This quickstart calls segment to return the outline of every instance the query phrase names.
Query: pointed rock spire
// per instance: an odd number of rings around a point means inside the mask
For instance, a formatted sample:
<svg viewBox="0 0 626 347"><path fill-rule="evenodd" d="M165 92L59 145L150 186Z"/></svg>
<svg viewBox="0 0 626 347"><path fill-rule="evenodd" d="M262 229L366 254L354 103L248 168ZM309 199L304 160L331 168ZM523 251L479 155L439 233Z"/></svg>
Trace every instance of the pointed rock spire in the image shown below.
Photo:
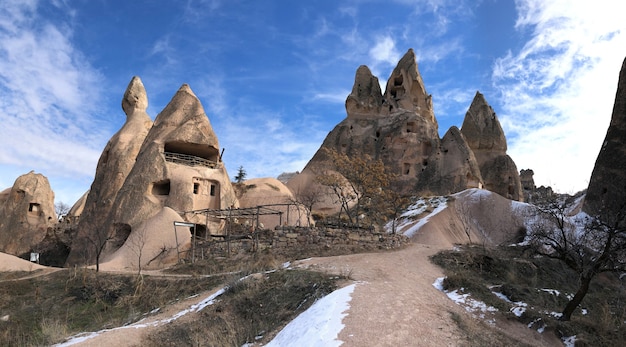
<svg viewBox="0 0 626 347"><path fill-rule="evenodd" d="M466 114L461 131L477 160L483 180L486 189L499 194L509 199L523 201L523 193L519 173L513 160L506 153L507 145L505 136L496 114L480 92L477 92L469 109Z"/></svg>
<svg viewBox="0 0 626 347"><path fill-rule="evenodd" d="M612 116L603 144L596 160L589 184L583 207L584 211L594 216L599 216L606 221L617 218L620 213L624 213L624 203L626 199L626 150L626 58L620 71Z"/></svg>
<svg viewBox="0 0 626 347"><path fill-rule="evenodd" d="M461 131L465 137L470 147L474 150L493 150L506 152L507 148L506 138L504 132L494 111L479 91L477 91L470 107L468 110L464 119Z"/></svg>
<svg viewBox="0 0 626 347"><path fill-rule="evenodd" d="M387 83L384 98L388 105L390 113L402 109L408 111L413 111L419 114L426 119L434 123L436 123L432 105L432 99L426 90L421 76L419 72L415 54L413 49L409 49L394 69Z"/></svg>
<svg viewBox="0 0 626 347"><path fill-rule="evenodd" d="M124 94L122 101L122 108L128 117L136 111L144 112L147 110L148 104L147 94L144 86L141 80L138 76L134 76L131 80Z"/></svg>
<svg viewBox="0 0 626 347"><path fill-rule="evenodd" d="M207 147L211 154L207 159L218 161L219 144L218 139L212 127L200 101L191 89L188 84L183 84L172 98L168 104L159 114L156 118L154 124L154 128L148 136L147 141L156 141L164 143L182 143L193 144L198 146Z"/></svg>
<svg viewBox="0 0 626 347"><path fill-rule="evenodd" d="M106 240L104 227L117 195L125 180L132 169L143 142L152 126L152 120L146 112L148 101L146 91L139 77L135 76L131 79L122 99L122 107L127 116L126 122L118 132L111 137L101 155L98 162L95 176L90 189L84 201L84 206L79 221L74 245L66 264L70 265L92 260L95 255L91 244L96 240Z"/></svg>
<svg viewBox="0 0 626 347"><path fill-rule="evenodd" d="M356 71L355 80L351 94L346 98L346 109L348 118L364 118L381 117L381 107L383 103L383 96L380 87L379 81L377 77L373 76L369 68L362 64Z"/></svg>

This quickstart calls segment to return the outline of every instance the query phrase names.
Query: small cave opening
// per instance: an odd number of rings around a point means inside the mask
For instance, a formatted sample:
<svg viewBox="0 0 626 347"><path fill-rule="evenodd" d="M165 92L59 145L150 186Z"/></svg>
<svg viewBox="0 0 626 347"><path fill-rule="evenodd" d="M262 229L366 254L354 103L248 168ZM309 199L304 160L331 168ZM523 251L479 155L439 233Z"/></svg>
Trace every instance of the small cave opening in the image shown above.
<svg viewBox="0 0 626 347"><path fill-rule="evenodd" d="M209 145L205 144L188 143L184 142L176 142L169 142L165 143L164 148L164 152L176 154L192 156L202 158L210 161L217 162L219 161L219 149Z"/></svg>
<svg viewBox="0 0 626 347"><path fill-rule="evenodd" d="M151 194L153 195L157 195L164 196L169 195L170 191L170 180L168 179L169 180L165 180L152 183Z"/></svg>
<svg viewBox="0 0 626 347"><path fill-rule="evenodd" d="M109 238L110 242L113 247L113 249L117 249L121 247L129 237L131 233L132 229L130 225L125 223L114 223L114 233L111 238Z"/></svg>
<svg viewBox="0 0 626 347"><path fill-rule="evenodd" d="M399 75L394 77L394 86L401 86L403 83L403 78L402 74Z"/></svg>
<svg viewBox="0 0 626 347"><path fill-rule="evenodd" d="M40 204L38 203L30 203L29 206L29 210L27 211L35 213L39 212L40 208Z"/></svg>
<svg viewBox="0 0 626 347"><path fill-rule="evenodd" d="M206 225L202 224L195 224L195 234L196 238L203 238L203 239L207 237L207 229ZM194 235L194 227L190 227L189 229L192 236Z"/></svg>

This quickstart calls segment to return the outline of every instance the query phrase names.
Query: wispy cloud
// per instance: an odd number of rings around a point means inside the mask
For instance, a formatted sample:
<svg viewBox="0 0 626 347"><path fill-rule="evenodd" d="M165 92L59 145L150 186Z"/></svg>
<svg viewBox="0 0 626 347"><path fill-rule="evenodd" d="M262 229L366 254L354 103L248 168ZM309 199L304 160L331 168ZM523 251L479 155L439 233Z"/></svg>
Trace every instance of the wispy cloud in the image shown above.
<svg viewBox="0 0 626 347"><path fill-rule="evenodd" d="M71 41L72 31L66 24L50 22L38 16L35 2L24 3L20 2L4 3L0 12L0 53L0 121L3 125L0 129L0 145L3 149L0 155L0 164L10 164L25 168L25 173L31 169L38 169L47 175L74 176L93 176L95 165L109 130L95 117L101 98L102 77L74 47Z"/></svg>
<svg viewBox="0 0 626 347"><path fill-rule="evenodd" d="M520 168L534 168L536 183L541 184L555 184L557 189L567 191L585 188L606 131L611 114L619 68L626 52L626 24L618 13L621 5L618 1L594 3L585 2L524 0L516 2L518 13L516 29L529 33L530 38L519 52L510 52L496 61L493 70L493 82L501 94L503 109L500 116L504 129L509 134L509 152Z"/></svg>
<svg viewBox="0 0 626 347"><path fill-rule="evenodd" d="M369 56L373 61L375 66L381 63L387 64L391 66L395 66L399 60L400 54L396 47L394 39L387 35L377 37L375 42L373 46L369 51Z"/></svg>

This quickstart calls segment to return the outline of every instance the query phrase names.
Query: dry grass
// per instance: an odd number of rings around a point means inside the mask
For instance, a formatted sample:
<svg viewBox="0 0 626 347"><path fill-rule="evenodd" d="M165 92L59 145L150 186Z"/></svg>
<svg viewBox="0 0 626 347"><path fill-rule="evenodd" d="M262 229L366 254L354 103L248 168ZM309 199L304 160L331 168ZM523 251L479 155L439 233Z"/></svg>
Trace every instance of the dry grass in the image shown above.
<svg viewBox="0 0 626 347"><path fill-rule="evenodd" d="M226 291L215 304L202 311L197 318L189 322L174 322L157 333L146 338L145 345L176 346L239 346L253 342L267 342L277 330L305 310L317 300L335 289L335 279L320 273L301 270L282 270L261 275L250 276L243 280L233 280Z"/></svg>
<svg viewBox="0 0 626 347"><path fill-rule="evenodd" d="M572 294L577 290L578 282L577 274L558 261L541 257L537 257L523 249L514 247L488 248L476 247L465 247L460 251L444 251L432 257L434 263L443 267L447 277L444 281L444 288L450 290L463 288L477 299L497 308L511 319L517 319L526 324L540 318L558 337L576 335L580 345L606 346L621 346L626 339L626 279L610 273L601 274L595 279L581 306L586 309L586 315L579 308L568 322L562 322L547 313L554 312L561 312L568 300L565 294ZM511 300L528 303L527 311L518 318L508 311L512 305L496 297L488 287L495 286ZM555 295L541 289L554 289L559 291L562 295Z"/></svg>
<svg viewBox="0 0 626 347"><path fill-rule="evenodd" d="M155 308L162 307L175 301L217 286L224 281L224 277L206 278L154 278L106 274L84 269L67 269L47 275L24 280L0 282L0 317L9 315L8 321L0 321L0 346L29 346L50 345L61 341L69 335L84 331L91 331L118 326L136 321Z"/></svg>

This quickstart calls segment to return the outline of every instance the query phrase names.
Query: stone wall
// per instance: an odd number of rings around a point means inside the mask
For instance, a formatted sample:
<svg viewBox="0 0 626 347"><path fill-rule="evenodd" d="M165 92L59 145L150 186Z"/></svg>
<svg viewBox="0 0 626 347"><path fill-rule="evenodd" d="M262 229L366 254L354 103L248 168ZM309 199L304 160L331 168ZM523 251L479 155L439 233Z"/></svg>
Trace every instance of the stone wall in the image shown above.
<svg viewBox="0 0 626 347"><path fill-rule="evenodd" d="M278 255L295 256L310 256L369 251L395 249L407 244L409 240L406 236L399 234L392 234L376 232L368 229L343 229L327 227L313 228L289 227L282 227L275 230L261 230L256 234L252 234L243 238L231 239L230 245L224 240L215 240L207 242L197 242L196 247L196 257L208 254L215 256L227 256L230 246L230 256L242 252L270 250Z"/></svg>

